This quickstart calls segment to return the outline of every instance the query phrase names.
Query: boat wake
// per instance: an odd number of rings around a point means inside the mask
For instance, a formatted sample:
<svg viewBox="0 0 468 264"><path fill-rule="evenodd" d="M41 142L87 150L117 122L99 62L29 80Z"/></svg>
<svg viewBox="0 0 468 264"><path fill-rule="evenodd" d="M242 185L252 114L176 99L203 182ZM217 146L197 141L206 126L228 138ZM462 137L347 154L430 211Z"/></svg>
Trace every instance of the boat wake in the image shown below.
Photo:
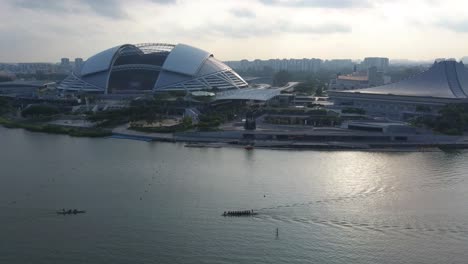
<svg viewBox="0 0 468 264"><path fill-rule="evenodd" d="M359 199L363 199L375 196L393 192L397 190L393 185L388 187L381 187L363 190L356 193L348 194L350 195L336 196L338 197L320 199L312 201L305 202L280 205L275 206L256 209L257 211L278 209L291 207L295 207L308 206L316 204L327 204L341 202L346 202Z"/></svg>
<svg viewBox="0 0 468 264"><path fill-rule="evenodd" d="M354 220L336 218L332 219L323 218L315 216L305 217L290 217L276 214L260 214L254 217L258 220L298 224L299 224L309 227L314 226L338 229L351 232L374 232L389 235L407 236L417 238L426 238L429 236L442 237L460 241L468 242L468 223L442 224L426 223L417 221L404 223L400 222L374 222L370 220L362 219L352 219Z"/></svg>

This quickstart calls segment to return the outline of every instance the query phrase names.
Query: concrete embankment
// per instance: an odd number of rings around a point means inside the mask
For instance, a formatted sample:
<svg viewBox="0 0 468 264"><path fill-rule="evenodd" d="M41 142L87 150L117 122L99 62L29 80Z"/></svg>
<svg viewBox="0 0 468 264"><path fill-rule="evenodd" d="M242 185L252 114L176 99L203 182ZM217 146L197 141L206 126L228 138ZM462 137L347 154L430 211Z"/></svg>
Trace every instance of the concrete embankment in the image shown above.
<svg viewBox="0 0 468 264"><path fill-rule="evenodd" d="M227 131L205 132L184 132L171 134L153 133L146 133L124 129L114 130L113 137L127 139L149 141L181 142L194 143L199 143L202 148L204 143L207 147L211 147L210 143L220 143L216 146L236 147L248 145L253 145L257 148L280 149L323 149L346 150L373 150L377 149L388 150L428 151L435 149L468 149L468 139L458 136L426 135L422 136L410 135L405 135L406 141L391 140L396 136L388 136L382 137L382 134L355 134L355 132L348 137L342 133L338 135L328 134L315 134L305 135L316 139L314 140L306 140L303 135L299 135L295 133L288 134L283 132L278 132L283 139L286 136L297 140L286 139L278 140L265 138L265 135L273 135L274 131L268 131L266 134L261 131L256 132L259 139L247 137L252 135L252 131ZM365 136L367 140L361 140Z"/></svg>

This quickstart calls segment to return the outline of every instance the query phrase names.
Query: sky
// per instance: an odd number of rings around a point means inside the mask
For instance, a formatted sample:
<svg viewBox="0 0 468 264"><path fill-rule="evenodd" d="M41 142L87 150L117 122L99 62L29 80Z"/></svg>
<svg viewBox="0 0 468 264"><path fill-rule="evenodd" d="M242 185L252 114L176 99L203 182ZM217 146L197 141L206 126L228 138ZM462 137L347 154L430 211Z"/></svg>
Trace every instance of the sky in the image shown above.
<svg viewBox="0 0 468 264"><path fill-rule="evenodd" d="M63 57L81 57L85 59L105 49L122 44L132 44L152 42L183 43L204 49L214 54L218 59L225 60L285 58L316 58L329 59L340 58L361 59L368 56L382 56L395 59L430 60L437 58L460 58L468 55L468 0L462 0L59 0L0 0L0 62L57 62Z"/></svg>

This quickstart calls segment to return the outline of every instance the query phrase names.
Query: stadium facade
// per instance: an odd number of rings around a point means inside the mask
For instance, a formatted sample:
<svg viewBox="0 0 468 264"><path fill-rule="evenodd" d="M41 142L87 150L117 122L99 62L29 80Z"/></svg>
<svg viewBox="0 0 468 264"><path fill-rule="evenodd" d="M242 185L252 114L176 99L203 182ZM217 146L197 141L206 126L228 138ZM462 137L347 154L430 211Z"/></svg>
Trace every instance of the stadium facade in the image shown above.
<svg viewBox="0 0 468 264"><path fill-rule="evenodd" d="M368 114L378 116L386 117L392 119L405 119L421 115L437 115L439 110L447 104L468 103L468 70L462 62L457 62L453 60L441 60L434 63L428 70L417 75L402 81L386 85L363 89L343 91L329 91L328 93L335 106L340 108L351 107L364 109Z"/></svg>
<svg viewBox="0 0 468 264"><path fill-rule="evenodd" d="M74 71L58 85L58 89L70 92L79 92L105 94L136 94L166 91L196 91L205 90L218 91L248 87L248 83L229 67L215 58L211 53L185 44L146 43L133 45L129 44L121 45L103 51L89 58L80 69Z"/></svg>

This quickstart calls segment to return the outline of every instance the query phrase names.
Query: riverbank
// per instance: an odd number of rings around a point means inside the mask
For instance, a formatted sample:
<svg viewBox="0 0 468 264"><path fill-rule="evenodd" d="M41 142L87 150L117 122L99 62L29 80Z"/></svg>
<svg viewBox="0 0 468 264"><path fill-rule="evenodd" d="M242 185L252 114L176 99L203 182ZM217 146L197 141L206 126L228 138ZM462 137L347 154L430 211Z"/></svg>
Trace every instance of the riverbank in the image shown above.
<svg viewBox="0 0 468 264"><path fill-rule="evenodd" d="M197 147L227 147L242 148L248 145L258 149L307 150L354 150L377 151L409 151L426 152L436 150L468 149L468 138L461 136L427 135L413 135L409 134L387 135L380 133L361 132L335 129L303 131L254 131L236 130L209 132L150 133L129 129L126 125L117 127L112 130L84 127L71 127L49 124L19 122L0 117L0 125L9 128L21 128L33 132L69 135L75 137L109 137L119 139L135 140L149 142L153 141L168 142L181 142L191 144L195 143ZM405 141L395 140L405 138Z"/></svg>
<svg viewBox="0 0 468 264"><path fill-rule="evenodd" d="M124 125L113 130L113 137L132 140L175 142L182 142L187 143L191 148L194 145L201 148L220 147L244 147L250 145L259 149L309 150L366 150L411 151L426 152L443 149L468 149L468 138L461 136L429 135L397 134L391 135L379 133L373 133L344 130L322 130L294 132L289 131L247 131L243 130L231 131L203 132L184 132L167 134L165 133L145 133L127 129ZM405 138L405 141L400 141L401 138Z"/></svg>
<svg viewBox="0 0 468 264"><path fill-rule="evenodd" d="M9 128L19 128L24 129L31 132L39 132L53 134L62 134L71 136L76 137L107 137L112 135L112 132L110 130L95 128L89 128L69 127L56 125L46 124L37 124L15 121L0 117L0 125Z"/></svg>

